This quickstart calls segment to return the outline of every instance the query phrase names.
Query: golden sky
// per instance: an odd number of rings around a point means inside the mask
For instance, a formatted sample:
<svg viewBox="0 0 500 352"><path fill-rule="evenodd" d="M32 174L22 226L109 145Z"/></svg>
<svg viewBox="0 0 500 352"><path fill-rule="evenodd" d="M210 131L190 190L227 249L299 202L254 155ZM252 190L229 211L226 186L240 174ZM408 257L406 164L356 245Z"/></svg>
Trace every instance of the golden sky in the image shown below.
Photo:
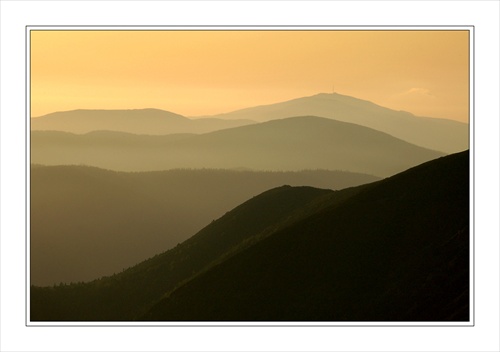
<svg viewBox="0 0 500 352"><path fill-rule="evenodd" d="M468 122L469 56L468 31L203 31L65 31L31 30L31 116L37 117L51 112L78 109L118 109L159 108L187 116L215 114L258 105L268 104L331 91L360 98L397 110L405 110L420 116L439 117Z"/></svg>

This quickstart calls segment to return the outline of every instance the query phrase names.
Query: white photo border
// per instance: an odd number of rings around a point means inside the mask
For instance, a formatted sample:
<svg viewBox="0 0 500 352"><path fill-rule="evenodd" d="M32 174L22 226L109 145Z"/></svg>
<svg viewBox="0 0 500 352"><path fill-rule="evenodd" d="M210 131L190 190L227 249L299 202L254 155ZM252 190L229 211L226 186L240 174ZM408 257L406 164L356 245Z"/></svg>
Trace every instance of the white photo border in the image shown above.
<svg viewBox="0 0 500 352"><path fill-rule="evenodd" d="M499 2L469 0L423 1L157 1L0 1L0 154L1 209L0 267L0 351L279 351L499 351L500 310L499 297L500 250L499 231L499 117L499 51L500 35ZM240 23L258 25L329 25L350 26L364 24L378 26L419 25L474 26L474 97L474 162L473 169L475 202L473 211L475 240L475 288L474 327L445 326L431 327L385 327L381 326L331 327L270 327L162 326L132 327L128 326L80 327L26 326L25 238L26 216L26 145L25 46L26 26L101 25L232 25Z"/></svg>

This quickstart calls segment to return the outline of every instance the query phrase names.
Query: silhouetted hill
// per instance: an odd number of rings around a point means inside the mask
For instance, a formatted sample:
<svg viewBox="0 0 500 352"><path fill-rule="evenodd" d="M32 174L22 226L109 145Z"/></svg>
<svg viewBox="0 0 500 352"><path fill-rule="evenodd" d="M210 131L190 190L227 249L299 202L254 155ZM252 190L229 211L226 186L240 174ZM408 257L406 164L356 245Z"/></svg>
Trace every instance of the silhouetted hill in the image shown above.
<svg viewBox="0 0 500 352"><path fill-rule="evenodd" d="M163 135L177 133L204 133L221 129L247 125L255 122L248 120L223 120L215 118L199 119L190 119L174 113L157 109L135 109L131 110L77 110L58 112L53 113L31 119L31 130L44 131L52 130L68 132L78 134L84 134L92 131L105 130L138 134L157 135Z"/></svg>
<svg viewBox="0 0 500 352"><path fill-rule="evenodd" d="M343 204L326 208L287 228L281 229L192 279L171 292L145 315L145 320L189 321L469 321L469 164L468 151L433 161L374 184L346 200Z"/></svg>
<svg viewBox="0 0 500 352"><path fill-rule="evenodd" d="M203 269L232 249L248 239L277 224L315 200L332 193L332 190L323 190L307 187L292 188L288 185L265 192L245 202L222 217L208 225L194 236L172 249L145 261L121 273L85 284L41 288L31 287L31 320L130 320L143 314L169 290L173 289L182 282Z"/></svg>
<svg viewBox="0 0 500 352"><path fill-rule="evenodd" d="M318 190L307 187L282 187L268 191L249 200L206 227L196 235L174 248L116 275L89 283L47 288L31 287L31 320L140 320L279 321L416 321L463 321L469 318L469 156L468 151L429 162L382 181L339 191Z"/></svg>
<svg viewBox="0 0 500 352"><path fill-rule="evenodd" d="M392 110L375 104L371 102L335 93L331 94L322 93L313 96L300 98L274 104L252 107L231 112L212 116L223 119L249 119L262 122L275 119L279 119L294 116L310 115L330 118L340 121L358 124L384 132L413 144L435 150L451 153L462 151L469 148L469 141L468 124L451 120L416 116L408 112Z"/></svg>
<svg viewBox="0 0 500 352"><path fill-rule="evenodd" d="M210 222L249 198L264 191L284 184L297 185L307 185L323 188L339 189L371 182L378 179L372 176L337 171L265 172L214 170L177 170L142 173L124 173L82 166L32 166L31 171L30 235L31 241L31 283L37 285L48 285L92 280L104 275L110 275L170 248L183 241Z"/></svg>
<svg viewBox="0 0 500 352"><path fill-rule="evenodd" d="M318 169L341 170L384 176L391 175L423 162L439 157L442 153L418 147L386 134L366 127L319 117L308 116L290 118L234 128L198 135L184 137L131 135L102 132L98 134L75 135L59 132L31 131L31 162L50 165L65 164L82 164L123 171L143 171L179 168L222 168L229 169L243 167L259 170L287 170Z"/></svg>

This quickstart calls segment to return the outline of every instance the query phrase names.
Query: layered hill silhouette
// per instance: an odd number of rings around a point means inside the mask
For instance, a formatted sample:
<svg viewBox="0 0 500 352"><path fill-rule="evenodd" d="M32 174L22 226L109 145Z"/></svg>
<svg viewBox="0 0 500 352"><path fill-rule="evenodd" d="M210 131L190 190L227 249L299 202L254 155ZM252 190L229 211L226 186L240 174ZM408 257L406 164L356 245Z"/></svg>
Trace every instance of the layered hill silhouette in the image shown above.
<svg viewBox="0 0 500 352"><path fill-rule="evenodd" d="M69 164L81 164L122 171L145 171L180 168L222 168L229 169L243 167L258 170L288 171L310 169L343 170L380 176L389 176L413 166L443 155L442 153L416 146L382 132L358 125L315 116L302 116L289 118L222 130L199 135L177 135L157 136L135 135L113 132L95 132L83 135L55 132L31 131L31 162L48 165Z"/></svg>
<svg viewBox="0 0 500 352"><path fill-rule="evenodd" d="M294 188L287 186L267 191L247 201L210 224L189 239L170 250L149 259L121 273L84 284L76 284L42 288L38 287L31 287L31 320L127 320L140 317L165 293L222 257L233 248L241 245L256 235L288 219L291 215L301 211L305 205L333 192L309 187Z"/></svg>
<svg viewBox="0 0 500 352"><path fill-rule="evenodd" d="M323 93L315 95L273 104L247 108L227 113L209 116L213 118L228 119L249 119L261 122L270 120L279 119L295 116L310 115L330 118L340 121L358 124L384 132L406 141L423 147L448 153L455 153L469 148L469 125L452 120L416 116L408 112L392 110L375 104L371 102L336 93L330 94Z"/></svg>
<svg viewBox="0 0 500 352"><path fill-rule="evenodd" d="M82 134L94 131L106 130L138 134L157 135L161 135L179 133L204 133L222 129L250 124L255 122L248 120L223 120L215 118L199 119L191 119L171 112L158 109L109 110L88 110L82 109L77 110L58 112L53 113L31 119L31 130L44 131L51 130Z"/></svg>
<svg viewBox="0 0 500 352"><path fill-rule="evenodd" d="M469 152L465 151L428 162L386 179L358 187L335 191L321 190L308 187L282 187L271 190L249 200L206 227L197 234L177 247L116 275L86 284L31 289L31 321L126 320L175 321L469 321Z"/></svg>
<svg viewBox="0 0 500 352"><path fill-rule="evenodd" d="M469 208L468 153L462 153L430 163L378 183L353 196L340 205L330 207L275 233L190 280L163 298L144 318L150 320L195 321L428 321L469 320Z"/></svg>
<svg viewBox="0 0 500 352"><path fill-rule="evenodd" d="M37 285L49 285L92 280L102 276L119 272L147 258L173 247L195 233L208 223L254 195L286 183L293 185L308 185L324 188L340 189L375 181L377 177L338 171L315 170L296 172L265 172L214 170L174 170L157 172L137 173L118 172L83 166L35 166L31 168L30 207L31 283Z"/></svg>

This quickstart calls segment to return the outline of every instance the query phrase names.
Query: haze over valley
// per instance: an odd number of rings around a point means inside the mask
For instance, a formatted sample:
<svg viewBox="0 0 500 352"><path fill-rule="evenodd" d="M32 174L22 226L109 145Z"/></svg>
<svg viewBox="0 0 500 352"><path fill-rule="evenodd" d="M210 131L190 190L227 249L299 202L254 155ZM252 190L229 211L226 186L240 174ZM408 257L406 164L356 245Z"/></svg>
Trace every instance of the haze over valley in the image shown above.
<svg viewBox="0 0 500 352"><path fill-rule="evenodd" d="M261 122L293 116L305 116L309 115L329 118L340 121L352 123L372 128L389 134L395 137L423 147L449 153L465 150L468 146L468 124L448 119L415 116L411 113L404 111L398 111L386 108L365 100L336 93L322 93L311 96L298 98L291 100L273 104L259 106L211 116L213 118L230 119L236 122L242 120L249 119Z"/></svg>
<svg viewBox="0 0 500 352"><path fill-rule="evenodd" d="M192 133L197 134L273 120L299 116L317 116L364 126L383 132L421 147L447 153L457 152L467 149L469 128L466 123L440 118L420 117L404 111L397 111L380 106L368 101L336 93L331 94L321 93L315 95L272 104L246 108L232 112L194 118L189 118L171 112L155 109L113 110L78 110L53 113L31 119L31 131L61 131L79 134L104 130L130 133L134 134L161 135L183 133Z"/></svg>
<svg viewBox="0 0 500 352"><path fill-rule="evenodd" d="M182 168L224 168L229 169L241 167L265 171L294 171L306 169L316 169L341 170L371 174L377 176L388 176L417 164L443 155L443 153L419 147L381 132L361 126L319 117L295 117L197 135L138 136L112 132L93 132L83 135L76 135L60 132L32 131L31 158L33 163L49 165L72 164L81 164L122 171L146 171Z"/></svg>
<svg viewBox="0 0 500 352"><path fill-rule="evenodd" d="M294 186L308 185L320 188L339 189L355 186L377 180L375 176L336 171L316 170L292 172L266 172L204 169L129 173L112 171L84 166L35 166L31 167L31 283L35 285L49 285L92 280L102 276L119 272L149 257L175 246L188 238L206 225L249 198L266 190L286 184Z"/></svg>

